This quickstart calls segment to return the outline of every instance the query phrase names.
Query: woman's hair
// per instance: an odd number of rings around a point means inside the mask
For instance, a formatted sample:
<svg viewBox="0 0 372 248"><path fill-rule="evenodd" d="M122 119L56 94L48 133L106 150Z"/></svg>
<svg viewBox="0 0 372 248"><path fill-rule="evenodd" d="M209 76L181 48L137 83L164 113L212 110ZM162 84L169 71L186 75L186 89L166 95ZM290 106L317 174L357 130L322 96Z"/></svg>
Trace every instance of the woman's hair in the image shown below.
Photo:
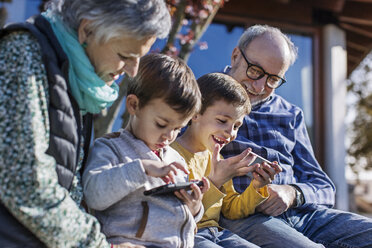
<svg viewBox="0 0 372 248"><path fill-rule="evenodd" d="M224 100L225 102L233 104L236 108L240 108L244 114L249 114L251 110L251 106L248 95L246 91L242 85L238 83L235 79L230 76L226 74L220 73L210 73L204 75L197 80L202 97L202 106L199 114L203 114L207 108L214 104L217 101Z"/></svg>
<svg viewBox="0 0 372 248"><path fill-rule="evenodd" d="M138 75L132 79L128 86L127 95L132 94L136 95L139 99L139 107L142 108L151 100L158 98L162 98L174 110L186 116L192 115L200 110L201 102L201 95L194 74L184 61L176 57L172 57L162 54L153 53L143 56L140 61Z"/></svg>
<svg viewBox="0 0 372 248"><path fill-rule="evenodd" d="M277 28L266 25L255 25L246 29L245 31L240 38L238 42L238 46L243 52L247 48L250 43L256 38L265 34L272 35L277 35L285 40L288 46L290 53L289 61L289 65L292 65L295 61L297 57L298 51L297 47L295 46L288 36L284 34Z"/></svg>
<svg viewBox="0 0 372 248"><path fill-rule="evenodd" d="M92 21L87 28L92 31L97 42L104 43L111 39L126 36L134 37L139 40L153 36L164 38L168 35L171 25L171 20L170 15L164 0L51 0L47 6L52 13L61 17L64 22L76 32L83 18Z"/></svg>

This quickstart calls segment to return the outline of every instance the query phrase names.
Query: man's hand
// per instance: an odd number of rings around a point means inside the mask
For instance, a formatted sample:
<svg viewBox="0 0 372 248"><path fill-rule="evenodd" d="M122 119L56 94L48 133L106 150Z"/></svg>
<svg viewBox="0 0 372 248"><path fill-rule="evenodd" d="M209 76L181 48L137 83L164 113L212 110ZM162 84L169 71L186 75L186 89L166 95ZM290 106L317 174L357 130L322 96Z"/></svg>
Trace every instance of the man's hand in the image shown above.
<svg viewBox="0 0 372 248"><path fill-rule="evenodd" d="M154 177L159 177L166 183L174 183L175 181L174 176L177 175L177 169L179 169L187 174L189 174L189 172L182 164L175 162L168 164L164 164L166 163L159 161L142 159L141 161L147 175Z"/></svg>
<svg viewBox="0 0 372 248"><path fill-rule="evenodd" d="M210 188L209 181L204 177L202 178L203 184L203 185L200 189L196 184L192 184L191 187L192 191L191 194L186 191L183 189L179 191L175 191L174 194L182 201L187 205L193 215L193 216L197 215L201 208L202 204L202 198L204 193Z"/></svg>
<svg viewBox="0 0 372 248"><path fill-rule="evenodd" d="M219 188L226 182L234 177L239 176L246 175L247 173L255 171L260 165L259 164L249 165L255 160L256 156L251 154L250 155L251 148L247 149L240 154L226 159L220 159L220 153L221 147L218 145L216 145L212 157L212 165L211 171L208 177L213 184L218 188Z"/></svg>
<svg viewBox="0 0 372 248"><path fill-rule="evenodd" d="M270 184L269 186L268 184L269 197L268 199L258 206L256 207L256 211L260 212L267 215L273 216L277 216L288 210L293 204L294 203L296 198L296 194L295 190L292 186L288 185L280 185Z"/></svg>

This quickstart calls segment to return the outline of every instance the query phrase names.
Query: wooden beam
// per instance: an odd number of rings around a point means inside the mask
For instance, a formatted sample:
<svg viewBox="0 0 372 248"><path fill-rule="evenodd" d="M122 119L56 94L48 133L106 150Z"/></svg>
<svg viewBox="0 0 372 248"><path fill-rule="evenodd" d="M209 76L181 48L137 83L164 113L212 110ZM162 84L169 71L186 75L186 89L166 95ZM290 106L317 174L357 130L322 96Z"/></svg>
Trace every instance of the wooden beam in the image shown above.
<svg viewBox="0 0 372 248"><path fill-rule="evenodd" d="M358 34L369 38L372 39L372 28L361 28L355 25L352 25L344 23L340 23L340 27L345 30L356 33Z"/></svg>
<svg viewBox="0 0 372 248"><path fill-rule="evenodd" d="M223 15L231 17L241 18L247 17L272 21L297 23L302 24L306 24L310 25L312 22L312 8L305 4L301 1L292 1L287 4L285 4L273 1L251 0L248 1L244 0L233 0L226 2L223 8L219 10L216 17Z"/></svg>
<svg viewBox="0 0 372 248"><path fill-rule="evenodd" d="M372 0L346 0L346 2L355 2L368 3L372 3Z"/></svg>
<svg viewBox="0 0 372 248"><path fill-rule="evenodd" d="M311 7L321 9L337 13L339 13L343 10L345 2L345 0L312 0L310 1L306 0L304 1L308 2L313 6Z"/></svg>
<svg viewBox="0 0 372 248"><path fill-rule="evenodd" d="M340 16L352 18L362 19L366 21L372 21L372 2L370 3L350 2L346 2L343 10L341 14L340 12Z"/></svg>
<svg viewBox="0 0 372 248"><path fill-rule="evenodd" d="M338 18L340 22L348 23L353 24L368 26L372 26L372 17L370 20L363 18L350 17L344 16L339 16Z"/></svg>
<svg viewBox="0 0 372 248"><path fill-rule="evenodd" d="M357 43L347 40L347 50L352 49L365 52L368 48L367 46L359 45L361 44Z"/></svg>

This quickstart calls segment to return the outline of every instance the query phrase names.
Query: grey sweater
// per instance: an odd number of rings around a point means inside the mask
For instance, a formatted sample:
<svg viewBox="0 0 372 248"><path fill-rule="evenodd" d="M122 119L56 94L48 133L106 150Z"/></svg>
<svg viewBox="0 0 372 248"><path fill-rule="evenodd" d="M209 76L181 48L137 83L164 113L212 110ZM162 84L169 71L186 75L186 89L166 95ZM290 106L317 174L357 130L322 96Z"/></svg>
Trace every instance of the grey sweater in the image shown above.
<svg viewBox="0 0 372 248"><path fill-rule="evenodd" d="M107 137L97 139L91 149L83 176L84 196L88 207L94 210L94 213L102 225L102 230L109 242L114 243L130 242L143 245L154 245L165 248L186 247L193 247L196 223L202 217L202 210L198 215L196 221L186 205L173 195L161 196L144 196L143 191L165 184L161 179L147 176L141 162L141 159L161 160L148 147L144 142L133 137L131 133L121 129L120 132L111 134ZM170 163L176 161L185 164L183 158L174 150L170 147L165 147L160 156L165 163ZM186 176L183 172L179 171L176 181L186 181Z"/></svg>

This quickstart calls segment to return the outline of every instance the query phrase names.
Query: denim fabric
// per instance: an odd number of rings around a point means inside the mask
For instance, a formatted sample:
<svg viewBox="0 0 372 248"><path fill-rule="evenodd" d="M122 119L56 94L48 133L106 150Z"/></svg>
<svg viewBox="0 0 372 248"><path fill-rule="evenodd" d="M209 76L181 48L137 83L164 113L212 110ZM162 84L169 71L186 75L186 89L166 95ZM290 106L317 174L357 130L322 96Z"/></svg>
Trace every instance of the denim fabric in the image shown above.
<svg viewBox="0 0 372 248"><path fill-rule="evenodd" d="M280 96L273 94L268 100L254 107L249 115L245 116L243 124L239 129L237 138L233 141L224 147L221 153L224 157L230 157L239 154L249 147L256 153L264 157L270 161L278 161L283 171L277 175L273 181L274 184L294 184L298 186L303 193L305 199L305 203L302 208L314 207L315 208L319 205L330 207L334 205L335 188L332 182L329 178L323 171L315 158L307 131L302 110L296 106L288 102ZM244 191L250 183L250 177L246 176L242 176L233 178L235 190L240 193Z"/></svg>
<svg viewBox="0 0 372 248"><path fill-rule="evenodd" d="M194 248L218 248L222 247L231 248L257 248L259 247L249 242L235 234L226 229L219 231L217 227L207 227L199 230L195 237L195 241Z"/></svg>
<svg viewBox="0 0 372 248"><path fill-rule="evenodd" d="M339 210L324 208L320 208L317 210L307 210L290 209L283 214L277 217L273 217L261 214L255 214L247 218L238 220L229 220L221 216L220 224L224 227L228 228L233 232L262 247L281 248L322 247L321 243L328 248L337 248L341 247L348 248L372 248L372 219L359 215Z"/></svg>

